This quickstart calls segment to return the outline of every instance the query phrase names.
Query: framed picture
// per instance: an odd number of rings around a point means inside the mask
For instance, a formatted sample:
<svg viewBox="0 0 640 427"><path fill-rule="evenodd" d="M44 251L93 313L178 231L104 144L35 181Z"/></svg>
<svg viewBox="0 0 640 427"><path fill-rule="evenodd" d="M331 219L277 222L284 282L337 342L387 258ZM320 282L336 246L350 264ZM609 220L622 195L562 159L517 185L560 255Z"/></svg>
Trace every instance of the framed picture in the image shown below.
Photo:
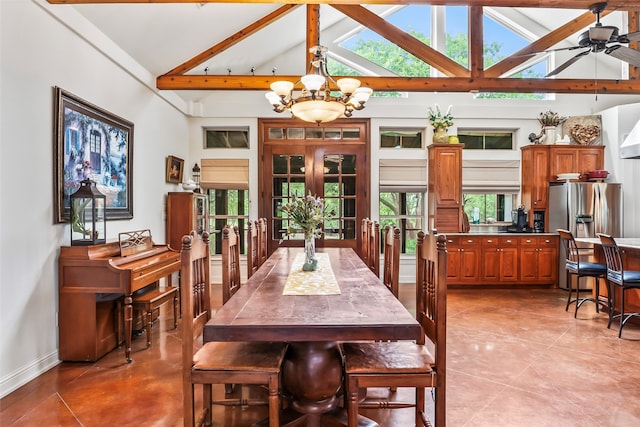
<svg viewBox="0 0 640 427"><path fill-rule="evenodd" d="M183 178L184 160L174 156L168 156L166 163L166 182L174 183L178 184L181 183Z"/></svg>
<svg viewBox="0 0 640 427"><path fill-rule="evenodd" d="M133 219L133 185L132 181L133 149L133 138L134 124L96 106L58 87L55 87L54 124L54 143L55 147L54 174L54 221L58 223L68 222L70 214L70 196L78 189L81 181L88 178L95 182L98 190L106 196L106 220Z"/></svg>

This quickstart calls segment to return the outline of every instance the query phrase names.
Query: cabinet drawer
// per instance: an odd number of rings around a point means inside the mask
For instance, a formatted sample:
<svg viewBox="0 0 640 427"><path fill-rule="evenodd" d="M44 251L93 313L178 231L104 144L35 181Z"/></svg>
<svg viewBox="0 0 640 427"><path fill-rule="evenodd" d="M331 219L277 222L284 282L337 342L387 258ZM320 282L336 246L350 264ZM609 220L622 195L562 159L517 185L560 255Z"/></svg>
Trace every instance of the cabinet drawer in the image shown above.
<svg viewBox="0 0 640 427"><path fill-rule="evenodd" d="M557 238L549 236L547 237L538 237L537 239L537 243L539 247L555 247L557 244Z"/></svg>
<svg viewBox="0 0 640 427"><path fill-rule="evenodd" d="M538 245L537 238L532 236L530 237L521 237L519 242L521 246L534 246L534 247Z"/></svg>
<svg viewBox="0 0 640 427"><path fill-rule="evenodd" d="M497 237L482 237L481 242L482 246L493 247L497 247L499 244L499 238Z"/></svg>
<svg viewBox="0 0 640 427"><path fill-rule="evenodd" d="M497 240L499 241L499 246L502 247L517 247L519 242L518 243L519 238L509 237L501 237Z"/></svg>

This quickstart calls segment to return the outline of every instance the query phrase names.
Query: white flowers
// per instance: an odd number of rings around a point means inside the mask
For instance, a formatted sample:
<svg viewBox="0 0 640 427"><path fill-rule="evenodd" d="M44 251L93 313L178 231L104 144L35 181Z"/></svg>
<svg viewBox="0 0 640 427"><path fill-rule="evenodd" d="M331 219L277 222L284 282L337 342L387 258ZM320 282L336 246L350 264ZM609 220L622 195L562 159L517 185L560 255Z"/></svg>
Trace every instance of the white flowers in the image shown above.
<svg viewBox="0 0 640 427"><path fill-rule="evenodd" d="M430 107L428 109L428 118L431 125L435 128L441 127L448 128L453 126L453 117L451 113L452 107L450 104L445 114L442 113L438 104L435 104L435 110Z"/></svg>

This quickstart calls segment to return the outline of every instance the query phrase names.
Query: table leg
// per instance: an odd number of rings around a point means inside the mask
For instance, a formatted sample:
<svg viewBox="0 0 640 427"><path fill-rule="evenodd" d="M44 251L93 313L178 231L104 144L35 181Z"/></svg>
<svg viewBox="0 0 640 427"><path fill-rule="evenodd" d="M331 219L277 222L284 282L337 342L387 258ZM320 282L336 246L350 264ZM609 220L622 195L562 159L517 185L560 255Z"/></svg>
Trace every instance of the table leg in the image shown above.
<svg viewBox="0 0 640 427"><path fill-rule="evenodd" d="M131 352L132 328L133 313L132 304L132 299L131 295L125 295L124 300L124 323L125 345L125 356L128 363L131 363L132 360L130 356Z"/></svg>
<svg viewBox="0 0 640 427"><path fill-rule="evenodd" d="M314 427L347 426L347 419L345 411L340 405L343 391L343 375L342 360L338 345L334 342L300 342L289 344L282 371L282 381L284 390L293 398L289 410L283 414L282 425L287 427L302 426ZM373 421L360 417L359 426L378 426Z"/></svg>

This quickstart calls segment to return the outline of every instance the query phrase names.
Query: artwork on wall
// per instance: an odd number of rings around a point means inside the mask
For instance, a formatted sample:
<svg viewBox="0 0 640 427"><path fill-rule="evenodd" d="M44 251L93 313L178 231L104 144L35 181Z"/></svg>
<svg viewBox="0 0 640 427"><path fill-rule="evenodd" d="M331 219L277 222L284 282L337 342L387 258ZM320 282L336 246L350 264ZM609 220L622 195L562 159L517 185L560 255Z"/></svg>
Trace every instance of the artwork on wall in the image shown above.
<svg viewBox="0 0 640 427"><path fill-rule="evenodd" d="M133 218L133 199L132 172L133 136L134 124L96 106L58 87L55 87L54 128L55 157L54 164L54 221L58 223L68 222L70 213L70 195L76 192L82 180L88 178L94 181L98 190L106 196L106 219L112 220Z"/></svg>
<svg viewBox="0 0 640 427"><path fill-rule="evenodd" d="M168 156L166 163L166 182L174 183L178 184L182 182L184 165L184 160L180 158L173 156Z"/></svg>
<svg viewBox="0 0 640 427"><path fill-rule="evenodd" d="M590 145L602 145L602 120L600 115L593 115L589 116L572 116L567 118L562 125L562 137L564 138L568 136L571 144Z"/></svg>

